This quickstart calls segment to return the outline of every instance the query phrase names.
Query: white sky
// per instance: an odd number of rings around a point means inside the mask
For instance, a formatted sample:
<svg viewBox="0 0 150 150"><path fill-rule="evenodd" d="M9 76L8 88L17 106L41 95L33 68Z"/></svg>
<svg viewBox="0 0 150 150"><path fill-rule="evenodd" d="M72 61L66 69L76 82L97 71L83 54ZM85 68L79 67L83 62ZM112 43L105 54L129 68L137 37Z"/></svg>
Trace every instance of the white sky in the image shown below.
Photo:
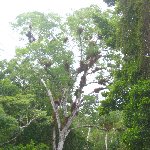
<svg viewBox="0 0 150 150"><path fill-rule="evenodd" d="M53 12L63 15L66 13L68 13L73 10L77 10L77 9L90 6L92 4L96 4L103 9L105 9L107 5L102 2L104 0L4 0L0 2L0 60L3 59L9 59L13 57L15 53L15 48L18 44L18 41L14 33L11 28L10 24L9 23L14 21L15 17L20 14L25 12L32 11L49 12Z"/></svg>

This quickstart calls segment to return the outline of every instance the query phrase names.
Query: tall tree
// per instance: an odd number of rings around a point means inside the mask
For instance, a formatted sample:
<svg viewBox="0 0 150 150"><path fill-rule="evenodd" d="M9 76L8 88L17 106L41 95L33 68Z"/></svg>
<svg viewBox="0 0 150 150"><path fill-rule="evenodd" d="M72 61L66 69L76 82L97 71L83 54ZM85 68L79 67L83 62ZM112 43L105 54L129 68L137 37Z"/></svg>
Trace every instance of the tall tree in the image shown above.
<svg viewBox="0 0 150 150"><path fill-rule="evenodd" d="M147 125L149 121L149 108L148 110L150 96L149 94L149 88L146 86L149 86L150 74L150 44L149 46L150 41L149 37L150 33L149 27L150 23L150 12L149 14L150 7L150 3L146 0L140 0L134 1L131 0L127 1L117 1L116 11L120 17L120 22L117 39L117 44L121 50L123 56L123 60L121 69L116 72L114 82L110 87L110 92L105 95L107 97L105 101L102 102L100 109L101 113L108 113L109 111L118 109L120 110L124 110L125 113L124 122L127 128L127 129L124 133L123 139L126 144L127 149L148 149L149 145L149 134L150 129ZM111 4L111 0L105 2Z"/></svg>
<svg viewBox="0 0 150 150"><path fill-rule="evenodd" d="M99 29L92 16L98 15L103 16L98 7L93 6L91 7L77 11L72 15L67 18L67 22L64 25L61 21L60 17L55 14L50 14L46 15L38 12L34 12L22 14L18 16L13 26L18 29L23 37L26 37L27 41L28 41L25 48L19 48L16 50L16 54L19 73L13 81L16 82L20 85L22 92L38 94L39 98L42 98L41 94L47 93L49 101L51 105L53 114L51 114L53 117L53 150L59 150L63 149L65 141L72 128L73 122L86 103L85 94L90 86L89 93L96 94L105 89L111 78L106 68L108 64L110 71L113 68L110 59L113 54L110 47L109 52L105 49L106 41L102 39ZM77 56L75 58L73 52L78 52ZM107 64L106 58L110 60ZM96 84L92 88L91 84ZM75 45L75 49L71 47ZM106 70L107 72L105 77ZM96 79L94 76L95 73Z"/></svg>

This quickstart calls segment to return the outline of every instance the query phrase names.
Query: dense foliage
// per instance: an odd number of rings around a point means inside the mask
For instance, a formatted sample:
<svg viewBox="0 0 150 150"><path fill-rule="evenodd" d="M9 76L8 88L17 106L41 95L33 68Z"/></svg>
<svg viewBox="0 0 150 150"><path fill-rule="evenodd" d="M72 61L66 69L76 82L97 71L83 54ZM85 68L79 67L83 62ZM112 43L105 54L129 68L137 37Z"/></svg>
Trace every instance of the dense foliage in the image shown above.
<svg viewBox="0 0 150 150"><path fill-rule="evenodd" d="M104 0L109 6L113 6L114 10L108 9L103 13L98 6L93 6L78 10L69 15L65 19L53 13L46 14L39 12L31 12L20 14L12 24L12 26L17 32L23 40L23 46L16 48L16 56L9 61L3 60L0 61L0 149L5 150L32 150L30 149L41 150L51 149L58 150L71 150L69 149L78 150L84 149L91 150L107 149L114 150L148 150L150 146L150 83L150 17L150 5L149 0ZM62 147L58 146L63 141ZM65 130L65 134L60 134ZM61 140L62 135L64 136Z"/></svg>
<svg viewBox="0 0 150 150"><path fill-rule="evenodd" d="M148 117L150 114L149 110L150 102L149 103L150 97L150 88L149 84L150 78L150 41L148 36L150 35L149 27L150 23L150 12L149 14L150 7L150 3L146 0L138 0L134 1L131 0L127 1L118 1L116 9L117 13L121 16L120 18L118 34L118 38L117 42L118 48L120 48L123 55L123 61L121 69L116 72L115 73L114 83L110 87L110 92L106 94L106 100L102 102L102 106L100 108L100 114L107 113L112 110L124 110L124 125L127 127L122 137L123 140L126 145L127 149L147 149L150 147L149 142L150 138L149 134L150 128L149 124L150 118ZM110 0L108 3L110 4Z"/></svg>

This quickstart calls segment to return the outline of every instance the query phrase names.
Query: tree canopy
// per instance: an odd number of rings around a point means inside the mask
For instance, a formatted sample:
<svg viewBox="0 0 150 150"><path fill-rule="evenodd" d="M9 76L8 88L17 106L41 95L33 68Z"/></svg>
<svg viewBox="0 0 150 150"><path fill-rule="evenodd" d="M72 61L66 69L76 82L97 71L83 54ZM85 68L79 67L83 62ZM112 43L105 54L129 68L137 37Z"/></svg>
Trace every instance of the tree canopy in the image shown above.
<svg viewBox="0 0 150 150"><path fill-rule="evenodd" d="M10 61L2 60L0 62L0 148L13 150L40 149L67 150L72 149L76 150L87 149L92 150L107 149L128 150L126 149L148 150L150 146L150 128L149 124L150 118L150 55L150 32L149 28L150 24L150 4L148 0L130 0L126 1L112 0L103 0L111 7L115 7L102 12L98 6L92 6L77 10L63 18L58 15L53 13L29 12L18 15L12 24L12 28L19 34L24 46L16 48L16 55Z"/></svg>

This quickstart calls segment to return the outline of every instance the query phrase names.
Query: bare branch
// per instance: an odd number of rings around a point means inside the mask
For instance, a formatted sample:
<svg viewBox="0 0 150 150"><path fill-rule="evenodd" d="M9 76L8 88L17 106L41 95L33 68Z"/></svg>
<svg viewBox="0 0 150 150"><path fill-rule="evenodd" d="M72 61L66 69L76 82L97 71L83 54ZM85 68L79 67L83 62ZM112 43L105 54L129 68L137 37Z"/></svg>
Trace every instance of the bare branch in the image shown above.
<svg viewBox="0 0 150 150"><path fill-rule="evenodd" d="M54 100L51 92L50 89L48 89L47 85L46 85L44 80L42 78L41 81L43 84L47 91L47 93L49 97L51 104L53 108L53 110L56 116L56 122L57 120L58 127L59 133L61 129L61 123L59 115L58 110L55 106Z"/></svg>
<svg viewBox="0 0 150 150"><path fill-rule="evenodd" d="M16 136L7 141L3 143L0 143L0 146L3 145L7 144L15 140L20 134L19 132ZM26 125L19 127L21 130L29 126L32 122L36 120L38 118L34 118L32 119L28 122L27 123Z"/></svg>
<svg viewBox="0 0 150 150"><path fill-rule="evenodd" d="M71 116L69 118L65 126L62 131L67 131L66 134L69 134L70 131L69 128L71 125L73 121L73 120L76 116L77 112L78 112L82 102L84 101L82 100L76 100L79 102L76 107L73 111ZM80 99L81 99L81 98L80 97Z"/></svg>
<svg viewBox="0 0 150 150"><path fill-rule="evenodd" d="M3 143L0 143L0 146L2 146L11 142L15 140L20 134L19 132L16 136L7 141Z"/></svg>
<svg viewBox="0 0 150 150"><path fill-rule="evenodd" d="M38 118L34 118L32 119L28 122L27 123L26 125L20 127L20 129L22 129L28 127L31 123L37 119Z"/></svg>

